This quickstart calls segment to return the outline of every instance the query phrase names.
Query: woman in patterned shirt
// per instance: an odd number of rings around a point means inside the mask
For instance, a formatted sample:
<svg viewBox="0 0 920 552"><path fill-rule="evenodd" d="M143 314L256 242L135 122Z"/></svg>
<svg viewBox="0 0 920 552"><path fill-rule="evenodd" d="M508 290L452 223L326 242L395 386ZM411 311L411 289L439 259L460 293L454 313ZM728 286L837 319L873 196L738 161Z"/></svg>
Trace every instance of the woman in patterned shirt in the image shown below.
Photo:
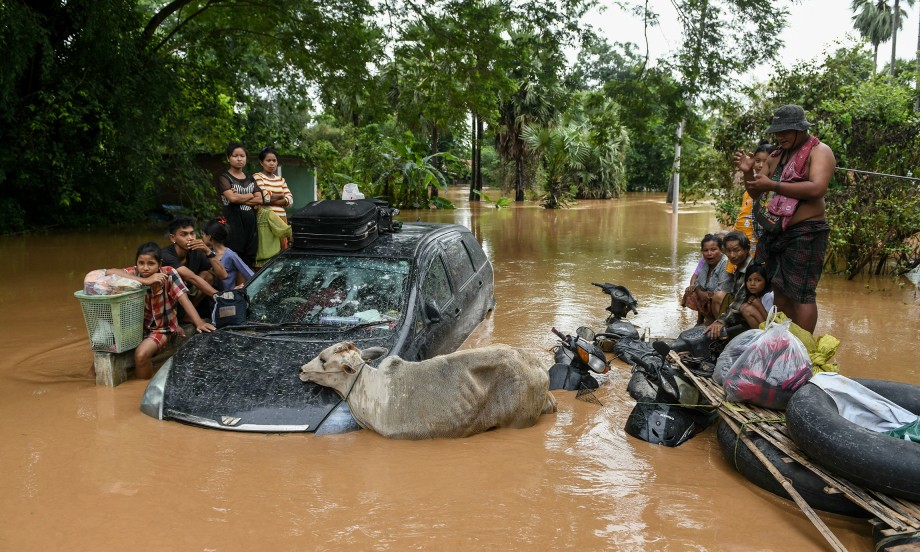
<svg viewBox="0 0 920 552"><path fill-rule="evenodd" d="M261 150L259 158L263 171L255 173L253 177L262 191L271 194L271 198L268 204L275 213L286 223L287 221L285 208L293 204L293 197L284 178L276 174L279 164L279 154L273 147L269 146Z"/></svg>

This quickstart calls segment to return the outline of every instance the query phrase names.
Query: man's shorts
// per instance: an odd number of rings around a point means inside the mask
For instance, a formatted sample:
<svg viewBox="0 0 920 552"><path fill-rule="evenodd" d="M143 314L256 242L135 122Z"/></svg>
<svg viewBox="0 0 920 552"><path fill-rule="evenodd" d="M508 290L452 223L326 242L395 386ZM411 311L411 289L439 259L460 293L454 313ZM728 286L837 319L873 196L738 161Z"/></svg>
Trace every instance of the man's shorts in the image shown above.
<svg viewBox="0 0 920 552"><path fill-rule="evenodd" d="M804 221L789 227L779 234L762 234L758 250L758 258L766 258L767 272L771 277L772 286L789 298L799 304L816 304L816 288L821 275L828 246L830 228L825 221Z"/></svg>

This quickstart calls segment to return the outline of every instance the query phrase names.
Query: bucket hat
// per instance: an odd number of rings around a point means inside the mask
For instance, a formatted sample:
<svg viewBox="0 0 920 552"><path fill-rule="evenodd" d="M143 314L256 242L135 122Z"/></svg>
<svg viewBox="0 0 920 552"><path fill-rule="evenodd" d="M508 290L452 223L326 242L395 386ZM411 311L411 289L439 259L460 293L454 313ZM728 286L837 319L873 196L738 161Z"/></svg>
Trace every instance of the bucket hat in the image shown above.
<svg viewBox="0 0 920 552"><path fill-rule="evenodd" d="M813 125L806 120L805 113L802 107L795 105L785 105L776 110L772 119L771 124L765 132L767 134L775 133L790 130L805 131Z"/></svg>

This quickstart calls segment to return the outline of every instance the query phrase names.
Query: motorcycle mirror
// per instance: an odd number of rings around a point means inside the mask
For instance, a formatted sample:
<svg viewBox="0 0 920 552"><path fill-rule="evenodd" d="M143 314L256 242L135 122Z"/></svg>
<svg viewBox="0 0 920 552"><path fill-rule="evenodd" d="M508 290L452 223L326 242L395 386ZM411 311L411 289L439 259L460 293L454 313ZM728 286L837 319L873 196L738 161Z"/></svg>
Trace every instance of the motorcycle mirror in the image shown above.
<svg viewBox="0 0 920 552"><path fill-rule="evenodd" d="M659 354L663 357L667 357L671 350L670 345L663 341L655 341L652 345L653 349Z"/></svg>
<svg viewBox="0 0 920 552"><path fill-rule="evenodd" d="M680 393L676 379L668 370L662 368L658 370L658 381L661 390L672 397L675 402L679 401L680 397Z"/></svg>
<svg viewBox="0 0 920 552"><path fill-rule="evenodd" d="M591 328L586 326L581 326L576 331L576 335L580 338L586 341L590 342L594 341L595 337L595 332Z"/></svg>

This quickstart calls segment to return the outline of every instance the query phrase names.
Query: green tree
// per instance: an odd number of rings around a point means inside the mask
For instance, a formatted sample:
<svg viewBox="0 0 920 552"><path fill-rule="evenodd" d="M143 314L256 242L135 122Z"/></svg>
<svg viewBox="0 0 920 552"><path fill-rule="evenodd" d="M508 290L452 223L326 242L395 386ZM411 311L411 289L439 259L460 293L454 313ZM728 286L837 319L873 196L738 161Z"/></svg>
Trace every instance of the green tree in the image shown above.
<svg viewBox="0 0 920 552"><path fill-rule="evenodd" d="M521 62L510 71L510 76L517 84L517 90L500 104L498 121L495 130L495 146L504 164L513 167L512 179L516 202L524 201L524 189L532 187L535 174L528 170L534 153L528 150L521 132L525 126L546 126L558 118L564 108L569 95L561 84L563 64L562 53L544 45L537 34L514 34L511 41L513 50L519 53Z"/></svg>
<svg viewBox="0 0 920 552"><path fill-rule="evenodd" d="M102 212L108 222L137 220L159 200L193 200L213 210L213 192L208 189L208 174L195 169L192 160L197 153L221 151L229 140L245 136L258 141L297 140L308 103L291 99L306 96L309 90L333 85L341 79L358 81L374 58L379 37L368 0L339 0L320 3L309 0L279 0L263 3L205 0L101 0L90 2L28 2L5 0L0 5L5 22L0 38L11 64L0 78L0 138L21 147L0 153L0 182L4 187L3 209L18 216L3 219L0 229L7 231L36 225L98 223ZM38 188L49 201L39 204L34 195ZM258 128L281 123L281 129Z"/></svg>
<svg viewBox="0 0 920 552"><path fill-rule="evenodd" d="M891 39L893 19L891 9L886 0L853 0L851 6L853 13L852 19L854 28L860 32L861 36L870 42L873 47L873 67L877 66L877 60L878 48L881 43Z"/></svg>
<svg viewBox="0 0 920 552"><path fill-rule="evenodd" d="M543 175L546 180L546 193L543 200L544 208L558 208L566 204L567 188L575 184L577 175L585 168L584 164L590 154L591 148L587 134L584 129L571 123L564 126L560 125L547 127L525 126L522 130L522 136L527 146L540 155Z"/></svg>
<svg viewBox="0 0 920 552"><path fill-rule="evenodd" d="M629 132L620 120L620 107L600 91L580 92L575 97L566 119L585 131L589 151L582 163L583 167L578 180L576 198L610 198L617 197L626 189L626 173L625 168L626 152L629 146Z"/></svg>

